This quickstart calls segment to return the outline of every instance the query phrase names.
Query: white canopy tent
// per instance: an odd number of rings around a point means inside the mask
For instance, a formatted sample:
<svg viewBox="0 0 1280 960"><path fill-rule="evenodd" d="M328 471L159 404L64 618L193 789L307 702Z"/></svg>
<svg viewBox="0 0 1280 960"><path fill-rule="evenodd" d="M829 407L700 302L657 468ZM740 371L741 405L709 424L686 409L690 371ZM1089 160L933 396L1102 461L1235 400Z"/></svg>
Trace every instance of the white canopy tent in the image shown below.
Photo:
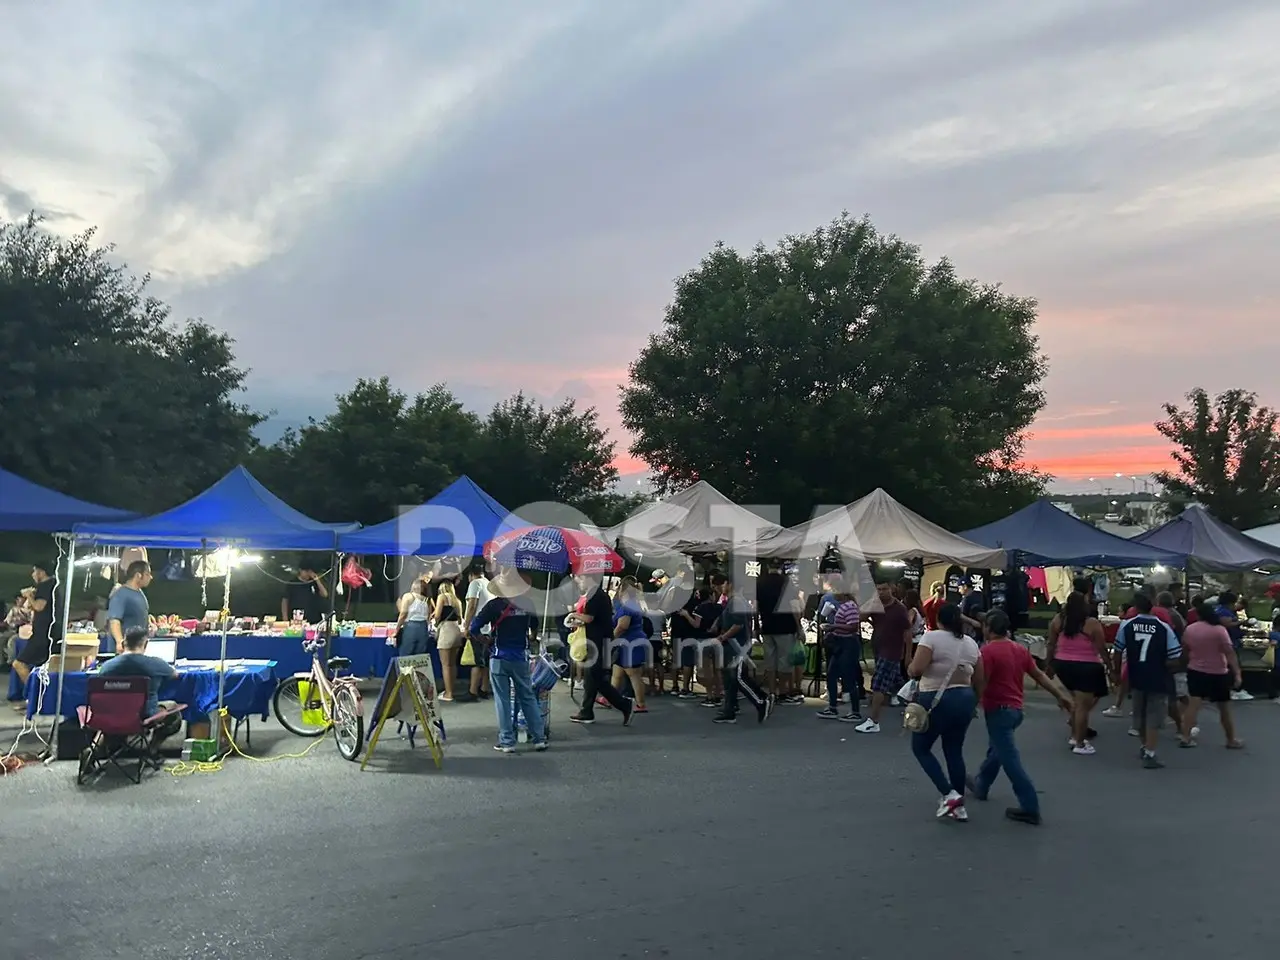
<svg viewBox="0 0 1280 960"><path fill-rule="evenodd" d="M652 556L666 554L705 554L734 549L760 541L766 542L784 532L784 528L735 503L706 481L700 481L678 493L645 506L621 524L598 531L598 538L611 545L617 543L621 550L633 556Z"/></svg>
<svg viewBox="0 0 1280 960"><path fill-rule="evenodd" d="M1276 523L1258 527L1242 532L1247 536L1260 541L1274 547L1280 547L1280 523Z"/></svg>
<svg viewBox="0 0 1280 960"><path fill-rule="evenodd" d="M800 559L818 556L834 545L845 555L873 561L900 561L920 559L926 564L947 563L982 569L1002 569L1007 563L1006 551L977 544L950 532L904 507L880 487L861 499L758 542L754 550L759 557Z"/></svg>

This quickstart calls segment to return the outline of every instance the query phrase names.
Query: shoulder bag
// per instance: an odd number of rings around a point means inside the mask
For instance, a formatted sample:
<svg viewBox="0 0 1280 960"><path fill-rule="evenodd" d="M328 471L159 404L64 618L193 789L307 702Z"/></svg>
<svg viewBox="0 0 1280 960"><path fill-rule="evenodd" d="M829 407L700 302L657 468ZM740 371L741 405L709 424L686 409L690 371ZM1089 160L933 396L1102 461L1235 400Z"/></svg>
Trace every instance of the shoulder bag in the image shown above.
<svg viewBox="0 0 1280 960"><path fill-rule="evenodd" d="M904 707L903 724L905 730L914 733L925 733L929 728L931 714L947 691L951 680L959 667L958 659L934 695L931 705L927 708L916 702L909 703Z"/></svg>

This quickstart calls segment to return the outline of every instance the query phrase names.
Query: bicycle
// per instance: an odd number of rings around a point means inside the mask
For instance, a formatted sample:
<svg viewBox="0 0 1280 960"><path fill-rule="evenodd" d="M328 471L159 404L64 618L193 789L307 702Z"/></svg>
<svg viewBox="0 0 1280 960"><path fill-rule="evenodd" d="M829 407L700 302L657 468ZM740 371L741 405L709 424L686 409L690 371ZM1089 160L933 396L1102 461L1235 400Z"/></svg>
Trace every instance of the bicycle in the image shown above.
<svg viewBox="0 0 1280 960"><path fill-rule="evenodd" d="M343 657L330 657L322 667L319 652L326 646L323 639L303 642L304 650L312 655L312 671L293 675L279 684L273 696L272 705L276 718L285 729L297 736L312 738L320 737L332 728L339 754L348 761L355 761L363 750L364 730L362 697L354 675L339 676L339 671L349 668L352 661ZM295 703L297 708L295 717L290 709Z"/></svg>

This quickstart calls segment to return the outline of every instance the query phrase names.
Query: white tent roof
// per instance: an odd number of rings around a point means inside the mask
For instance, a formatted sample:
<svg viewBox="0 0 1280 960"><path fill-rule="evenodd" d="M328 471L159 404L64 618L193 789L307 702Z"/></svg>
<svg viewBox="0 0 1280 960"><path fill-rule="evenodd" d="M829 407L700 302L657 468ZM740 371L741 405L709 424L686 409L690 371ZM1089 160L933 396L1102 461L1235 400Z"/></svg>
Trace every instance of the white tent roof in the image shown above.
<svg viewBox="0 0 1280 960"><path fill-rule="evenodd" d="M612 546L617 541L623 550L633 555L639 554L686 553L690 554L713 553L760 539L767 540L782 533L783 528L738 505L707 482L699 481L681 492L646 506L619 525L599 531L598 537Z"/></svg>
<svg viewBox="0 0 1280 960"><path fill-rule="evenodd" d="M1280 523L1277 523L1258 527L1242 532L1247 536L1272 546L1280 547Z"/></svg>
<svg viewBox="0 0 1280 960"><path fill-rule="evenodd" d="M818 556L834 543L847 555L859 556L869 560L906 560L921 558L926 563L948 562L976 568L1003 568L1007 562L1006 551L980 545L950 532L902 506L880 487L846 507L838 508L757 544L757 554L763 557L805 558Z"/></svg>

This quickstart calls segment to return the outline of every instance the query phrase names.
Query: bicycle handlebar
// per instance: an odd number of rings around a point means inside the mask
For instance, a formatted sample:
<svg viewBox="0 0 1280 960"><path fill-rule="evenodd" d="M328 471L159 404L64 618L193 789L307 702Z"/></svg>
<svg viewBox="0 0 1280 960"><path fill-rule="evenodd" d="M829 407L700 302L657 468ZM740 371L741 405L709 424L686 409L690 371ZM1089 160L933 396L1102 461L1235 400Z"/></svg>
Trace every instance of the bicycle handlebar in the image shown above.
<svg viewBox="0 0 1280 960"><path fill-rule="evenodd" d="M323 649L325 645L324 639L318 638L314 640L304 640L303 645L304 651L311 654L317 653Z"/></svg>

